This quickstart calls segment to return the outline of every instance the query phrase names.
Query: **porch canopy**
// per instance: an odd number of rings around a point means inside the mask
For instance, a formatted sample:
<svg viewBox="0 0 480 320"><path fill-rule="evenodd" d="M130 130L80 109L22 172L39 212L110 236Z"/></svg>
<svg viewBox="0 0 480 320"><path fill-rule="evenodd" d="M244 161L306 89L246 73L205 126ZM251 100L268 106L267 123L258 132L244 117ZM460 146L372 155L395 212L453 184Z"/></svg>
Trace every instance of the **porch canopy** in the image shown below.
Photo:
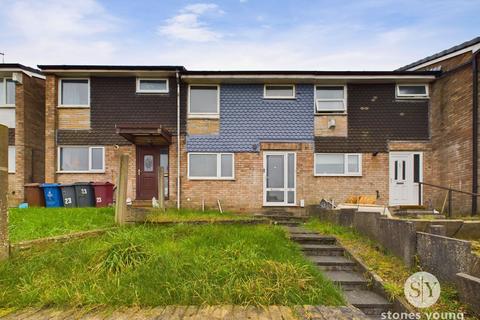
<svg viewBox="0 0 480 320"><path fill-rule="evenodd" d="M144 124L120 124L116 126L116 133L128 140L136 145L167 145L171 144L172 137L171 133L160 125Z"/></svg>

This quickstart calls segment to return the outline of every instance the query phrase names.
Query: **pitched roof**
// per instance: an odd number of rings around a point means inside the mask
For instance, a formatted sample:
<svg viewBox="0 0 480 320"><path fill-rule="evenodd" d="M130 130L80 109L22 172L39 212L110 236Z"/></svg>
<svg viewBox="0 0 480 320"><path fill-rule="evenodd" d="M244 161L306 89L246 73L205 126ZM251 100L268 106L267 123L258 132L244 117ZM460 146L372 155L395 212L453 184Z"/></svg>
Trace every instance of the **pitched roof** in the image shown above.
<svg viewBox="0 0 480 320"><path fill-rule="evenodd" d="M182 66L166 66L152 65L148 66L144 65L38 65L39 68L45 71L52 70L71 71L75 70L82 71L98 70L113 71L176 71L182 71L186 69Z"/></svg>
<svg viewBox="0 0 480 320"><path fill-rule="evenodd" d="M43 75L43 74L40 70L33 68L17 63L0 63L0 70L7 69L16 69L24 71L33 73L39 75Z"/></svg>
<svg viewBox="0 0 480 320"><path fill-rule="evenodd" d="M402 67L394 71L405 71L420 65L428 62L445 56L456 52L477 44L480 44L480 36L473 39L452 47L419 60Z"/></svg>

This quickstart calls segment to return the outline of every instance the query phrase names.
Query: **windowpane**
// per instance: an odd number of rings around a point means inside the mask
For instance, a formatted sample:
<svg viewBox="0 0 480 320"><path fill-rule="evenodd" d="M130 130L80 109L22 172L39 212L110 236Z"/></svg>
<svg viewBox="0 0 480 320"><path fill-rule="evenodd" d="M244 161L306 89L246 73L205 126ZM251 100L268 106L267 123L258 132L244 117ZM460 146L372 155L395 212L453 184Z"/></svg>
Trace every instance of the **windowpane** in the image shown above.
<svg viewBox="0 0 480 320"><path fill-rule="evenodd" d="M413 165L414 169L414 182L420 182L420 155L418 154L414 154L414 161Z"/></svg>
<svg viewBox="0 0 480 320"><path fill-rule="evenodd" d="M285 188L284 167L284 155L267 155L267 188Z"/></svg>
<svg viewBox="0 0 480 320"><path fill-rule="evenodd" d="M167 81L165 80L147 80L141 79L143 80L139 80L139 87L140 91L158 91L163 92L168 91L167 85Z"/></svg>
<svg viewBox="0 0 480 320"><path fill-rule="evenodd" d="M16 159L15 161L16 155L16 148L13 146L9 146L8 149L8 173L15 173L16 169Z"/></svg>
<svg viewBox="0 0 480 320"><path fill-rule="evenodd" d="M316 154L316 174L344 174L344 154Z"/></svg>
<svg viewBox="0 0 480 320"><path fill-rule="evenodd" d="M317 110L322 111L342 111L345 109L344 106L344 102L343 100L337 101L325 101L317 100Z"/></svg>
<svg viewBox="0 0 480 320"><path fill-rule="evenodd" d="M233 156L230 154L222 154L221 157L221 177L233 177Z"/></svg>
<svg viewBox="0 0 480 320"><path fill-rule="evenodd" d="M419 95L425 96L426 94L426 86L422 85L421 86L417 86L409 85L411 86L405 85L399 85L398 88L399 94L402 95L408 96L408 95L412 96Z"/></svg>
<svg viewBox="0 0 480 320"><path fill-rule="evenodd" d="M164 153L160 154L160 166L164 168L164 174L168 174L168 155L167 153Z"/></svg>
<svg viewBox="0 0 480 320"><path fill-rule="evenodd" d="M5 80L2 78L0 78L0 105L2 105L6 104L5 93Z"/></svg>
<svg viewBox="0 0 480 320"><path fill-rule="evenodd" d="M217 154L190 154L189 169L189 175L192 177L217 177Z"/></svg>
<svg viewBox="0 0 480 320"><path fill-rule="evenodd" d="M85 147L61 147L60 164L60 169L63 171L89 171L89 148Z"/></svg>
<svg viewBox="0 0 480 320"><path fill-rule="evenodd" d="M284 202L285 192L283 191L267 191L267 202Z"/></svg>
<svg viewBox="0 0 480 320"><path fill-rule="evenodd" d="M290 188L294 188L295 186L295 155L291 153L289 153L288 156L288 178L287 187Z"/></svg>
<svg viewBox="0 0 480 320"><path fill-rule="evenodd" d="M359 173L360 171L359 155L348 155L347 163L348 165L348 172L351 173Z"/></svg>
<svg viewBox="0 0 480 320"><path fill-rule="evenodd" d="M330 87L317 87L317 94L316 92L317 99L344 99L344 87L342 86L334 86Z"/></svg>
<svg viewBox="0 0 480 320"><path fill-rule="evenodd" d="M92 163L91 168L93 170L103 170L103 148L92 148L91 151L92 152L91 159Z"/></svg>
<svg viewBox="0 0 480 320"><path fill-rule="evenodd" d="M292 204L295 202L295 191L288 191L287 194L287 203Z"/></svg>
<svg viewBox="0 0 480 320"><path fill-rule="evenodd" d="M6 104L9 105L15 105L15 83L13 80L9 79L7 80L6 81Z"/></svg>
<svg viewBox="0 0 480 320"><path fill-rule="evenodd" d="M61 105L89 105L88 96L88 80L62 80L61 83L62 86L61 91Z"/></svg>
<svg viewBox="0 0 480 320"><path fill-rule="evenodd" d="M285 85L287 86L266 86L265 89L265 96L268 97L294 97L294 86L290 85Z"/></svg>
<svg viewBox="0 0 480 320"><path fill-rule="evenodd" d="M192 86L190 89L190 113L218 113L218 88L215 86Z"/></svg>

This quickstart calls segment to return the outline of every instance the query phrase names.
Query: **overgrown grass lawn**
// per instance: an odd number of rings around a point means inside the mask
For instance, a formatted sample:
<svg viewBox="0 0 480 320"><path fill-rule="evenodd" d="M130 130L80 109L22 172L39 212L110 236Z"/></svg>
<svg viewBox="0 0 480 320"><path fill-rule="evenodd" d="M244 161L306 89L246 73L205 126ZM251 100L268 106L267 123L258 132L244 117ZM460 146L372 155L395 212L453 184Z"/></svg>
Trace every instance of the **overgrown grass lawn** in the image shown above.
<svg viewBox="0 0 480 320"><path fill-rule="evenodd" d="M414 273L420 271L419 267L409 268L404 264L402 260L394 256L378 244L357 232L353 229L344 227L316 219L312 219L307 223L307 227L320 233L326 235L335 235L347 249L359 258L378 275L383 279L386 289L392 297L403 296L404 284L408 277ZM458 292L450 285L442 284L441 289L441 295L439 301L431 307L420 310L423 312L465 312L467 315L466 306L459 302ZM472 316L465 318L472 319L478 319Z"/></svg>
<svg viewBox="0 0 480 320"><path fill-rule="evenodd" d="M187 209L167 209L166 212L159 210L152 210L152 213L147 216L147 220L155 222L167 222L208 221L212 222L216 221L235 220L249 219L253 218L250 215L227 212L222 213L216 210L207 210L203 211Z"/></svg>
<svg viewBox="0 0 480 320"><path fill-rule="evenodd" d="M283 229L271 226L211 225L196 226L188 225L179 225L168 227L141 225L114 230L101 237L79 240L64 244L55 244L45 249L36 249L15 254L11 260L0 265L0 307L9 308L52 306L62 307L99 305L116 307L121 306L196 305L238 304L243 305L341 305L345 303L340 292L332 283L327 281L313 265L305 260L297 246L288 240Z"/></svg>
<svg viewBox="0 0 480 320"><path fill-rule="evenodd" d="M114 208L29 208L27 209L9 209L9 229L11 242L15 242L65 234L81 231L114 226Z"/></svg>

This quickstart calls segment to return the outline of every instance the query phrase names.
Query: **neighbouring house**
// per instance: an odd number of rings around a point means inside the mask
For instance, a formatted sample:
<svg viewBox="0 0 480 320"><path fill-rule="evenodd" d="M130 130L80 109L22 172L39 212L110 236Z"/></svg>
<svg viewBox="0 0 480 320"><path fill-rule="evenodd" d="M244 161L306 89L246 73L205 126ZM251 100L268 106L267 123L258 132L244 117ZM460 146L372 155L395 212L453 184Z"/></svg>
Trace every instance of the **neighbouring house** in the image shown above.
<svg viewBox="0 0 480 320"><path fill-rule="evenodd" d="M46 165L45 178L46 182L68 183L89 181L102 182L109 181L115 183L118 175L119 156L124 153L129 154L129 170L128 197L149 204L154 196L158 198L158 185L157 168L161 165L164 169L165 193L169 202L176 203L177 187L177 150L179 137L183 133L185 113L176 112L180 105L178 93L180 89L179 72L183 71L183 67L173 66L96 66L64 65L41 65L40 67L46 76L46 123L45 138L46 148L45 161Z"/></svg>
<svg viewBox="0 0 480 320"><path fill-rule="evenodd" d="M478 172L479 168L478 149L479 142L478 133L478 102L480 93L479 86L480 37L471 40L430 56L398 69L402 71L434 70L442 72L431 87L431 104L430 121L432 156L432 178L425 181L441 186L453 188L473 193L478 193ZM458 214L479 213L478 198L465 194L453 193L453 209ZM437 207L441 207L446 195L446 191L433 187L432 192L433 203Z"/></svg>
<svg viewBox="0 0 480 320"><path fill-rule="evenodd" d="M45 145L43 137L45 129L45 77L39 70L15 63L0 63L0 124L7 126L9 130L9 138L8 157L9 163L8 170L9 174L8 181L8 197L9 205L14 206L24 201L24 185L33 182L42 182L44 178L44 157Z"/></svg>
<svg viewBox="0 0 480 320"><path fill-rule="evenodd" d="M182 145L182 196L183 206L199 207L204 203L213 207L219 199L224 208L255 210L264 207L301 207L317 203L323 198L343 202L349 198L363 195L372 197L377 203L387 205L417 205L430 198L427 190L419 190L417 182L431 177L432 157L429 126L430 102L430 87L439 73L435 71L346 72L298 71L183 71L182 78L187 90L186 111L186 144Z"/></svg>

